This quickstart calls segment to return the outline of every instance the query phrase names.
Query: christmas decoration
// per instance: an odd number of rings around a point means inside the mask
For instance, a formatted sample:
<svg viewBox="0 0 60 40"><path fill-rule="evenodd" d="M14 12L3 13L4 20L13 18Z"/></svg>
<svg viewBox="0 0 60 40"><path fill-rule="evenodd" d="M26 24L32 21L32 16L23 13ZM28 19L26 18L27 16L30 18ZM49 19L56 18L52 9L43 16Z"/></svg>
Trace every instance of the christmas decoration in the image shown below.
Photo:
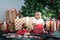
<svg viewBox="0 0 60 40"><path fill-rule="evenodd" d="M15 19L15 30L19 30L22 29L22 26L25 21L24 22L25 18L24 19L22 18L18 19Z"/></svg>
<svg viewBox="0 0 60 40"><path fill-rule="evenodd" d="M58 16L60 17L60 13Z"/></svg>
<svg viewBox="0 0 60 40"><path fill-rule="evenodd" d="M40 11L42 14L42 18L49 17L47 18L52 17L53 18L54 16L57 20L58 18L58 17L60 6L60 0L23 0L26 2L24 4L26 5L22 6L22 14L25 16L34 16L34 15L36 11ZM44 16L46 17L43 17Z"/></svg>
<svg viewBox="0 0 60 40"><path fill-rule="evenodd" d="M55 0L49 0L49 2L53 2Z"/></svg>
<svg viewBox="0 0 60 40"><path fill-rule="evenodd" d="M32 23L33 17L22 17L24 18L15 19L15 29L18 30L22 28L23 26L23 24L26 24L24 25L28 28L26 29L30 31L33 27Z"/></svg>
<svg viewBox="0 0 60 40"><path fill-rule="evenodd" d="M58 21L51 19L52 20L47 20L46 23L46 30L52 32L59 30L58 27L59 29L59 25Z"/></svg>
<svg viewBox="0 0 60 40"><path fill-rule="evenodd" d="M57 30L60 30L60 20L56 20L56 26Z"/></svg>

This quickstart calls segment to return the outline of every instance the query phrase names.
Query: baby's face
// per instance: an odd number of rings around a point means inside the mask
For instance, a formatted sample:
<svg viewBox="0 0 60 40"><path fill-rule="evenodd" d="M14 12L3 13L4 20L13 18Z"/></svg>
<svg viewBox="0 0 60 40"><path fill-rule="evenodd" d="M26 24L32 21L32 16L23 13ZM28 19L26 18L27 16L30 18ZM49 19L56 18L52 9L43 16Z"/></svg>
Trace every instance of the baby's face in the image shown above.
<svg viewBox="0 0 60 40"><path fill-rule="evenodd" d="M40 12L36 12L35 15L35 16L37 19L41 18L41 13Z"/></svg>

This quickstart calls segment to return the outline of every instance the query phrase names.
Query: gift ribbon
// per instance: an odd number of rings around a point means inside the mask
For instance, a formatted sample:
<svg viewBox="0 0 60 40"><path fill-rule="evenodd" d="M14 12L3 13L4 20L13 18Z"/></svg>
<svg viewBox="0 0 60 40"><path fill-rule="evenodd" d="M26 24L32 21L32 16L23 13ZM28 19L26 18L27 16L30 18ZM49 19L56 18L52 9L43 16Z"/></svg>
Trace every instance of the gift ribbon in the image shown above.
<svg viewBox="0 0 60 40"><path fill-rule="evenodd" d="M57 20L56 23L56 27L58 31L59 29L59 24L60 20Z"/></svg>
<svg viewBox="0 0 60 40"><path fill-rule="evenodd" d="M11 10L9 14L10 14L10 20L12 23L12 17Z"/></svg>
<svg viewBox="0 0 60 40"><path fill-rule="evenodd" d="M54 21L54 31L58 30L56 28L56 21Z"/></svg>
<svg viewBox="0 0 60 40"><path fill-rule="evenodd" d="M50 20L50 32L53 32L52 28L52 24L53 20Z"/></svg>

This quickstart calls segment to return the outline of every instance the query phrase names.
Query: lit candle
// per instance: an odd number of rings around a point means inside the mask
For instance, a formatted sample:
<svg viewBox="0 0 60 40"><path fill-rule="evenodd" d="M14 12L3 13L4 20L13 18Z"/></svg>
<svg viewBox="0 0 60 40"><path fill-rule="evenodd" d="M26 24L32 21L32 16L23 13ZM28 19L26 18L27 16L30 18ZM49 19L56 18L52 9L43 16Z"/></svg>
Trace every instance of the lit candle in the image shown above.
<svg viewBox="0 0 60 40"><path fill-rule="evenodd" d="M6 31L6 21L4 21L4 28Z"/></svg>

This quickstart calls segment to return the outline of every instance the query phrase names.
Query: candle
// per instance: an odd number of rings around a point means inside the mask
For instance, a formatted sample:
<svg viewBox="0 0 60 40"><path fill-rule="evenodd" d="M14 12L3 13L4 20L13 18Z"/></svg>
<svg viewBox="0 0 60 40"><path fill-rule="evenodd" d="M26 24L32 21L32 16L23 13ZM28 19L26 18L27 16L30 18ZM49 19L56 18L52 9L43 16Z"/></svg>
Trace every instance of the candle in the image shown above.
<svg viewBox="0 0 60 40"><path fill-rule="evenodd" d="M6 21L4 21L4 28L6 31Z"/></svg>

